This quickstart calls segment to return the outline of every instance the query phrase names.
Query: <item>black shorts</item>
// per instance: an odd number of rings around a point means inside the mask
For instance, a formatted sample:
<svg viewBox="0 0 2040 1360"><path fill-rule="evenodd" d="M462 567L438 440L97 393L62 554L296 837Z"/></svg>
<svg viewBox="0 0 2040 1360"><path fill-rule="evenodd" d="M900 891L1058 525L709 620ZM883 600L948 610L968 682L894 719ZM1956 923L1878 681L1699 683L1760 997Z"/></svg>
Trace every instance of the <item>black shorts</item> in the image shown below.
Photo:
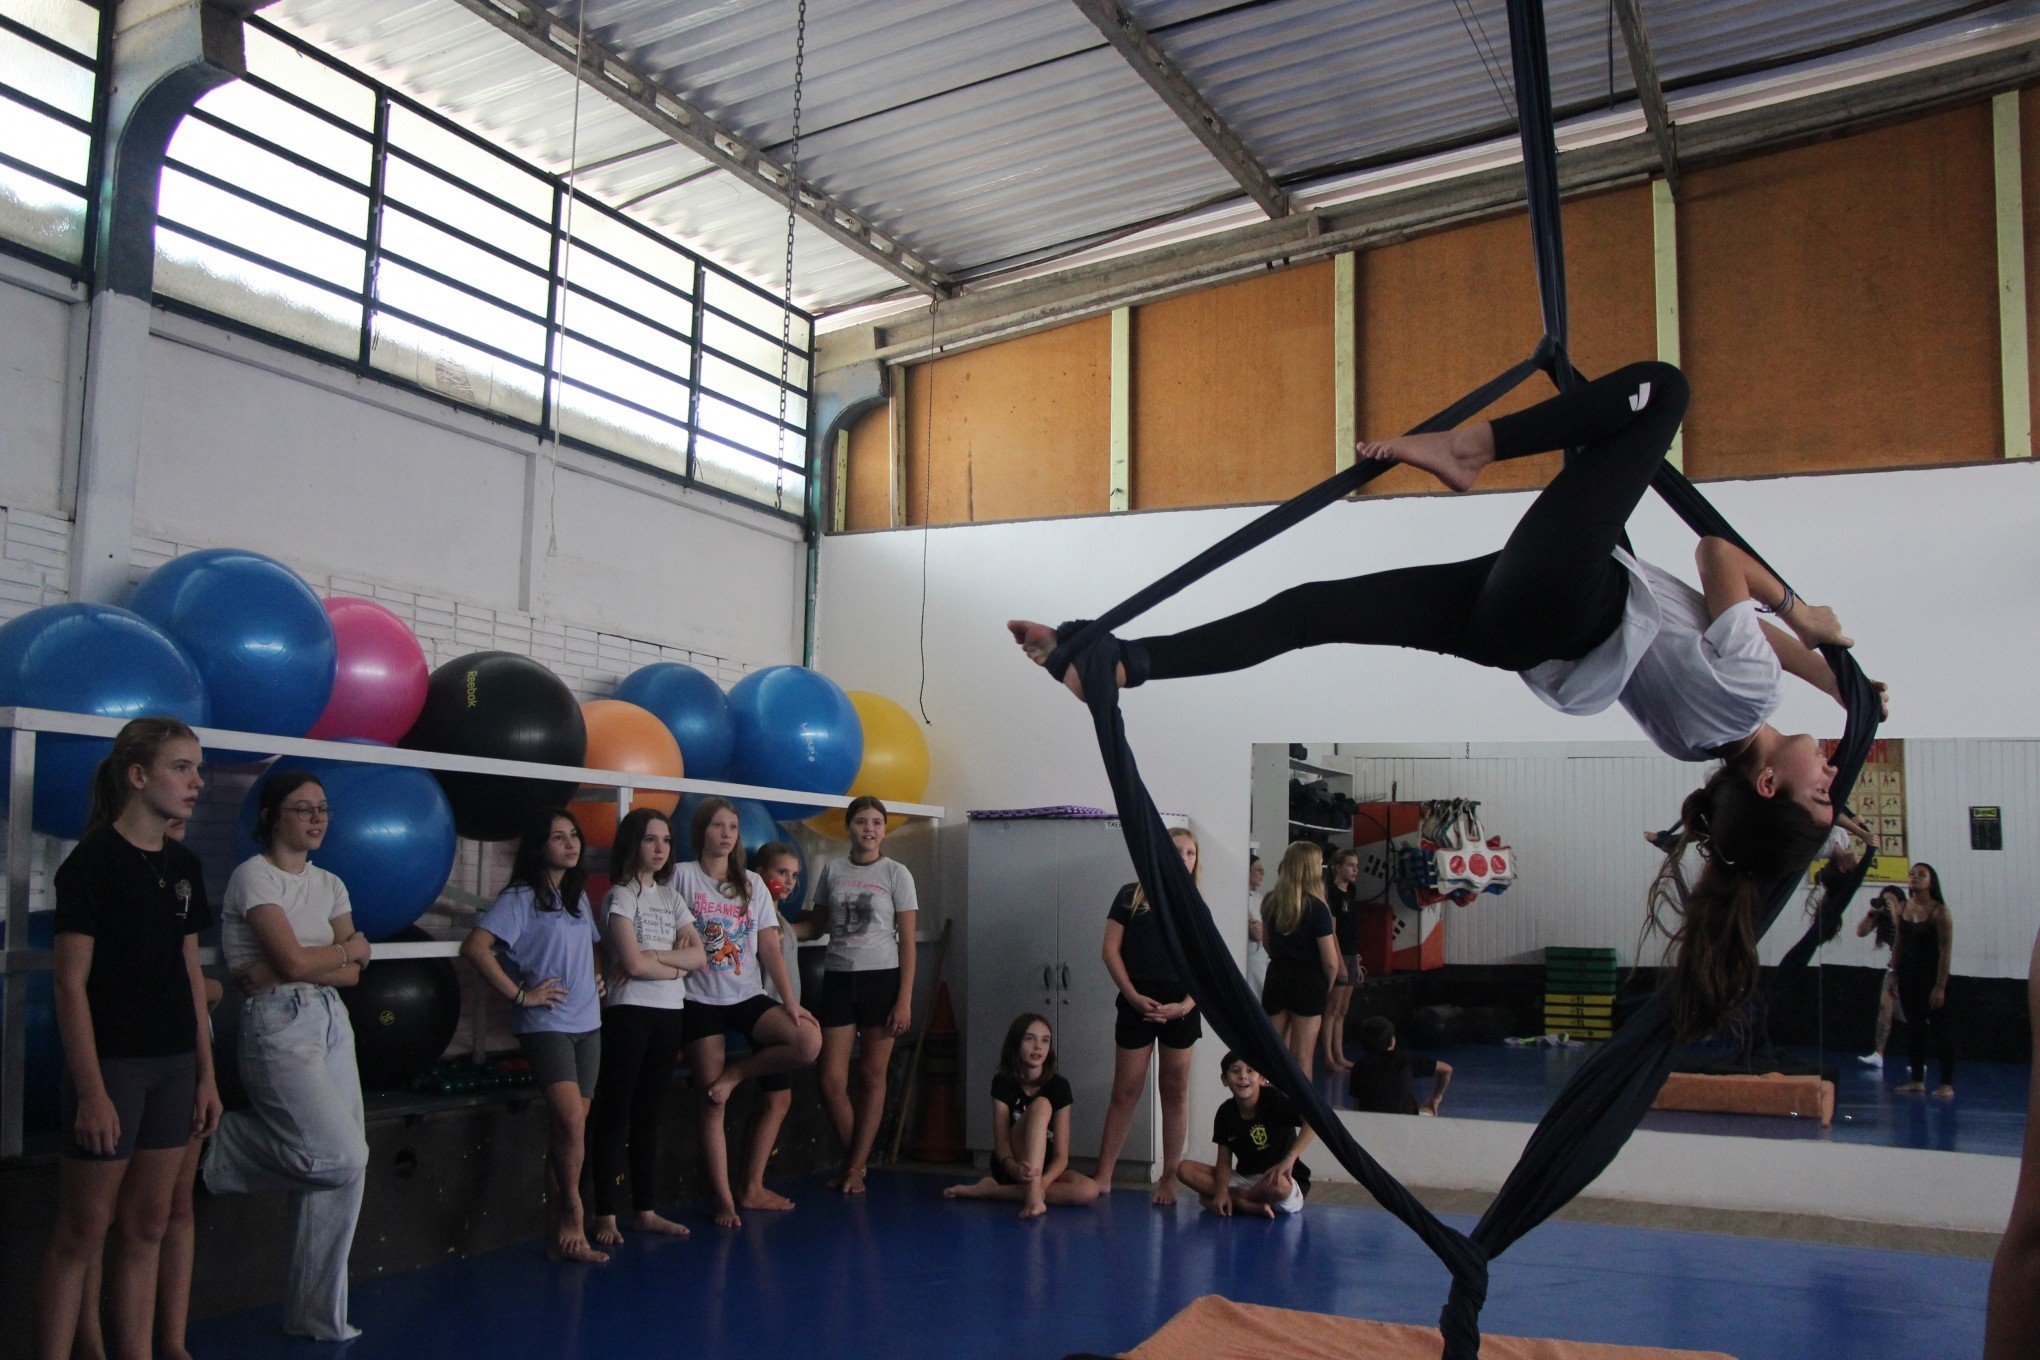
<svg viewBox="0 0 2040 1360"><path fill-rule="evenodd" d="M1320 1017L1325 1011L1329 988L1320 962L1278 958L1270 961L1261 997L1264 1011L1271 1016L1285 1012L1304 1017Z"/></svg>
<svg viewBox="0 0 2040 1360"><path fill-rule="evenodd" d="M100 1059L102 1081L118 1117L118 1143L111 1156L85 1151L72 1136L67 1136L62 1155L81 1161L127 1161L136 1152L182 1148L190 1141L196 1093L196 1065L194 1052L164 1057ZM71 1135L77 1118L77 1094L66 1068L60 1078L60 1114L62 1130Z"/></svg>
<svg viewBox="0 0 2040 1360"><path fill-rule="evenodd" d="M1115 1044L1119 1049L1142 1050L1157 1042L1168 1048L1181 1050L1191 1048L1202 1035L1201 1010L1193 1008L1188 1014L1158 1025L1147 1020L1122 995L1115 996ZM1142 995L1163 1003L1171 1003L1188 998L1188 990L1179 984L1135 981L1135 989Z"/></svg>
<svg viewBox="0 0 2040 1360"><path fill-rule="evenodd" d="M687 1044L733 1032L740 1034L755 1050L758 1046L753 1036L760 1019L780 1005L769 996L758 994L739 1002L721 1005L689 1000L682 1009L682 1043ZM790 1073L777 1073L758 1078L756 1084L761 1091L791 1090Z"/></svg>
<svg viewBox="0 0 2040 1360"><path fill-rule="evenodd" d="M812 1010L823 1029L850 1027L861 1029L879 1029L885 1026L898 1000L900 989L900 970L896 967L889 969L852 971L830 970L824 973L820 994Z"/></svg>

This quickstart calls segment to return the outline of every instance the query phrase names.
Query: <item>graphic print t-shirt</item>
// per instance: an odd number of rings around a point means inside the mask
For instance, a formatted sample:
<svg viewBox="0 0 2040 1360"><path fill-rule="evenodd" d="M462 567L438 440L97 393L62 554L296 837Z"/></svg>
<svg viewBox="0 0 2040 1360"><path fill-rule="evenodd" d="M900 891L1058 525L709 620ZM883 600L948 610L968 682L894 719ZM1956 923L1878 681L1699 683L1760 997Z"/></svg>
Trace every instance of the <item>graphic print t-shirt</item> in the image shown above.
<svg viewBox="0 0 2040 1360"><path fill-rule="evenodd" d="M817 894L825 909L829 938L824 967L831 971L875 971L900 967L896 920L897 913L918 911L916 887L908 869L884 855L869 865L856 865L845 855L825 862L817 879Z"/></svg>
<svg viewBox="0 0 2040 1360"><path fill-rule="evenodd" d="M1287 1096L1274 1086L1263 1087L1251 1117L1240 1112L1237 1100L1229 1098L1220 1105L1214 1118L1213 1141L1230 1151L1237 1174L1259 1177L1283 1159L1294 1145L1302 1127L1302 1119ZM1307 1181L1308 1171L1300 1161L1295 1168L1296 1178Z"/></svg>
<svg viewBox="0 0 2040 1360"><path fill-rule="evenodd" d="M731 1005L763 993L763 977L758 961L758 932L780 925L769 892L759 874L746 871L747 893L743 899L728 897L723 883L705 873L695 861L687 861L677 869L671 883L692 914L707 955L706 969L686 976L685 996L690 1003Z"/></svg>

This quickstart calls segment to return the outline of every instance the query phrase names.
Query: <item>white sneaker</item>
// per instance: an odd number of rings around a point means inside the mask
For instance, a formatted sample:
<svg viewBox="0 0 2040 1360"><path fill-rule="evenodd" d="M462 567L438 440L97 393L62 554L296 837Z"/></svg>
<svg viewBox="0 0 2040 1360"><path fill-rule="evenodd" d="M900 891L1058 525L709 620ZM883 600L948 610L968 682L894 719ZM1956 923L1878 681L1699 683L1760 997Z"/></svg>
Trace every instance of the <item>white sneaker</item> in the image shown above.
<svg viewBox="0 0 2040 1360"><path fill-rule="evenodd" d="M1874 1053L1858 1055L1855 1060L1864 1065L1881 1067L1884 1060L1882 1055Z"/></svg>

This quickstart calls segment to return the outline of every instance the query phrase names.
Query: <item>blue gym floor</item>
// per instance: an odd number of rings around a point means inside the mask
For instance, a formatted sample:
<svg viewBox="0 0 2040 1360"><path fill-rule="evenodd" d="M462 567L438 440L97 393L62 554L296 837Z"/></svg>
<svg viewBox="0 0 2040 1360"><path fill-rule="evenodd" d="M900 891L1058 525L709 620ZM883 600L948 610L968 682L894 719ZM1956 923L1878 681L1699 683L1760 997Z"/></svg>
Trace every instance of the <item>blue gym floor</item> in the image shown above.
<svg viewBox="0 0 2040 1360"><path fill-rule="evenodd" d="M1666 1111L1651 1112L1641 1125L1645 1129L1965 1152L2020 1157L2026 1128L2030 1071L2024 1064L1961 1062L1957 1069L1956 1096L1948 1101L1894 1090L1910 1075L1903 1059L1890 1059L1881 1068L1865 1065L1846 1053L1830 1058L1837 1086L1835 1124L1823 1130L1817 1120ZM1453 1046L1413 1051L1450 1062L1455 1073L1442 1110L1446 1117L1536 1122L1591 1051L1587 1048L1516 1048L1497 1044ZM1342 1079L1319 1072L1319 1088L1337 1108L1351 1108ZM1939 1078L1931 1061L1927 1073L1930 1088ZM1428 1092L1428 1083L1419 1083L1419 1098Z"/></svg>
<svg viewBox="0 0 2040 1360"><path fill-rule="evenodd" d="M878 1171L866 1196L844 1199L811 1180L786 1187L801 1203L792 1215L749 1214L742 1229L722 1233L696 1213L689 1241L635 1238L605 1267L550 1265L534 1243L357 1286L351 1314L366 1335L345 1347L349 1360L429 1355L516 1360L592 1360L631 1356L812 1356L840 1360L1052 1360L1073 1351L1117 1352L1137 1344L1193 1298L1212 1291L1237 1300L1432 1325L1449 1283L1445 1271L1401 1224L1379 1210L1318 1204L1283 1222L1216 1219L1186 1197L1171 1211L1152 1210L1143 1191L1119 1190L1094 1209L1052 1209L1044 1220L1017 1222L1012 1205L941 1201L934 1175ZM1988 1261L1584 1223L1549 1223L1497 1261L1484 1320L1488 1332L1717 1350L1748 1360L1960 1356L1980 1352ZM280 1340L274 1306L192 1327L191 1350L212 1360L337 1354L337 1346Z"/></svg>

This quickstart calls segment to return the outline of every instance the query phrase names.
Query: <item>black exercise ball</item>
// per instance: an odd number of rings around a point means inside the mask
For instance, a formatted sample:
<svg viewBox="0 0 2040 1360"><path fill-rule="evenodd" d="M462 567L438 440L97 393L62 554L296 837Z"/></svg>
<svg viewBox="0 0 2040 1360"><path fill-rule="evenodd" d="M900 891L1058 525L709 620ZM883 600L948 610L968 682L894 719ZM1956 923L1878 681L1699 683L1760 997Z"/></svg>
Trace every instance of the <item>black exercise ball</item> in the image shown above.
<svg viewBox="0 0 2040 1360"><path fill-rule="evenodd" d="M566 685L542 665L528 657L502 650L473 653L444 664L432 673L423 710L402 744L409 749L579 767L586 755L586 729L580 706ZM578 788L574 782L435 771L452 809L459 834L484 841L522 836L547 808L566 805Z"/></svg>
<svg viewBox="0 0 2040 1360"><path fill-rule="evenodd" d="M354 1031L357 1063L365 1090L403 1090L441 1058L454 1036L460 1016L461 996L455 966L450 958L372 959L357 986L341 989ZM426 941L432 938L414 927L392 936L393 941Z"/></svg>

